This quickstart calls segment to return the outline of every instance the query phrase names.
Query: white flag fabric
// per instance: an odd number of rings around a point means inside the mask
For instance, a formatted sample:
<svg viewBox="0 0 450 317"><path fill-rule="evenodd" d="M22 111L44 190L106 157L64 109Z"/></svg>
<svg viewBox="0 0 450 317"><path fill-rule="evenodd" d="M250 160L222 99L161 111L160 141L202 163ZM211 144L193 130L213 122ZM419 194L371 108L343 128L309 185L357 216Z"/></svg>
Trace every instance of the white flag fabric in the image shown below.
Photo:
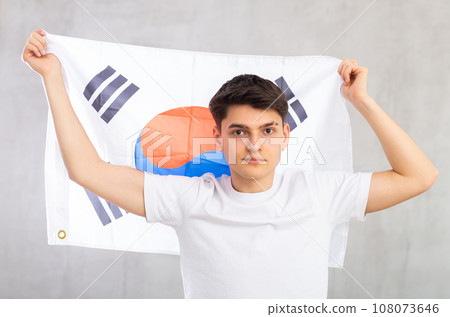
<svg viewBox="0 0 450 317"><path fill-rule="evenodd" d="M174 174L192 177L211 171L217 178L225 173L230 174L228 164L211 143L201 147L201 154L193 158L192 137L211 138L214 122L208 108L209 101L223 83L239 74L254 74L273 81L283 90L289 104L289 112L286 118L291 130L289 147L282 154L278 170L294 167L305 170L337 170L353 172L351 130L350 121L340 87L343 82L337 71L342 60L328 56L266 56L225 54L166 49L90 40L46 33L47 52L55 54L61 62L65 86L74 110L100 157L111 164L128 166L156 174ZM99 197L69 179L59 147L50 110L48 116L45 158L45 185L48 241L49 245L72 245L98 248L179 255L179 245L175 230L161 223L148 224L144 218L130 213ZM330 242L329 267L343 267L349 223L338 224L333 233ZM198 120L200 124L193 125L192 120Z"/></svg>

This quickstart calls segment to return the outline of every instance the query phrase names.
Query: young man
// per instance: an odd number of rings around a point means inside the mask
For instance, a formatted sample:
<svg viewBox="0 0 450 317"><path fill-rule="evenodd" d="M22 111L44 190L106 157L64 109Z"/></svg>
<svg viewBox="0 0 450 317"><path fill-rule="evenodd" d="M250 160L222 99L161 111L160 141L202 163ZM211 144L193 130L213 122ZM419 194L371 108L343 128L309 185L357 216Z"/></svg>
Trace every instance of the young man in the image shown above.
<svg viewBox="0 0 450 317"><path fill-rule="evenodd" d="M270 81L254 75L240 75L225 83L211 100L210 108L217 125L213 130L220 150L224 152L232 174L217 178L211 173L192 178L174 175L155 175L124 166L108 164L99 157L72 109L62 78L60 63L53 54L41 54L46 46L43 30L37 30L32 33L25 46L22 58L43 78L63 158L71 179L97 195L128 211L146 218L148 222L158 221L174 228L179 238L180 246L180 260L186 298L326 298L327 292L329 240L335 225L353 219L363 221L368 213L388 208L422 193L431 187L438 176L437 169L414 142L375 102L366 92L368 68L357 65L356 60L344 60L337 70L345 82L341 87L341 92L365 118L378 136L392 170L371 173L349 173L340 171L304 172L297 169L289 169L282 173L275 172L282 152L288 144L289 126L284 121L288 108L287 101L279 88Z"/></svg>

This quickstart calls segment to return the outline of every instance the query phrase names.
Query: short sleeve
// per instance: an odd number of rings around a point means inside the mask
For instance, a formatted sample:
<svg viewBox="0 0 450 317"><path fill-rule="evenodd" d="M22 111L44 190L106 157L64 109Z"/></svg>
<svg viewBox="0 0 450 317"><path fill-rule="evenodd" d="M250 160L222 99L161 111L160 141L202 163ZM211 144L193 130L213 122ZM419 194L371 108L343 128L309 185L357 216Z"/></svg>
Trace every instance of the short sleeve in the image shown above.
<svg viewBox="0 0 450 317"><path fill-rule="evenodd" d="M203 186L204 188L205 177L190 177L179 175L162 175L145 172L144 183L144 197L146 221L150 223L157 222L176 228L183 222L185 213L190 210L200 197Z"/></svg>
<svg viewBox="0 0 450 317"><path fill-rule="evenodd" d="M365 213L370 187L371 179L373 172L359 172L355 173L342 171L309 171L304 173L309 189L324 213L326 217L333 226L350 220L365 221L367 215Z"/></svg>

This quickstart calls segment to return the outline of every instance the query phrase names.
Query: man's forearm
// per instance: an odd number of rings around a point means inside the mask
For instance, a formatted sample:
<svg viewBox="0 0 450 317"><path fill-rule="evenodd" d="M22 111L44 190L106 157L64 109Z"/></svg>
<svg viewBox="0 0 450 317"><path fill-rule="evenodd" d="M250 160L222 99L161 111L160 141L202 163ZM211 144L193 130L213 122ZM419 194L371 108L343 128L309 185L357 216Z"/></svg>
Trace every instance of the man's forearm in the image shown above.
<svg viewBox="0 0 450 317"><path fill-rule="evenodd" d="M64 83L62 78L62 74L59 72L50 76L43 77L47 96L50 105L56 133L64 162L70 178L75 180L85 171L95 163L101 160L80 122L73 109L66 91Z"/></svg>
<svg viewBox="0 0 450 317"><path fill-rule="evenodd" d="M426 183L433 182L437 178L438 172L436 168L424 153L412 139L369 95L365 98L362 98L355 106L368 122L376 134L382 146L388 160L394 171L404 176L413 178Z"/></svg>

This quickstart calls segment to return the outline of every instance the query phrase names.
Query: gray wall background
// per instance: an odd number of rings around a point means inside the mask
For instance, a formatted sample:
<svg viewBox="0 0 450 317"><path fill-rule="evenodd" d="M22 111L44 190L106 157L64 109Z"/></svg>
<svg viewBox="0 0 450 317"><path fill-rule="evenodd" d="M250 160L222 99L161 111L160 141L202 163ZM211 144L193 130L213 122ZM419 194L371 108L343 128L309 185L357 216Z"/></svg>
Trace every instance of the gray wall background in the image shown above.
<svg viewBox="0 0 450 317"><path fill-rule="evenodd" d="M167 48L240 54L283 55L328 55L342 58L353 58L369 69L368 91L383 109L414 139L440 171L439 178L430 190L410 200L388 209L370 214L364 223L351 223L345 268L374 298L450 298L450 213L445 195L449 187L449 174L450 78L449 74L450 2L446 0L377 1L368 9L372 1L333 0L325 1L302 0L226 1L86 1L5 1L0 2L0 61L1 95L0 138L2 147L0 188L1 194L0 249L0 298L73 298L79 296L122 252L69 246L47 246L44 186L44 157L47 114L49 110L40 77L20 60L21 52L31 32L39 27L56 34L106 41L112 41L109 33L120 43ZM83 294L82 298L184 298L178 256L127 252ZM351 104L347 103L353 129L354 171L379 171L391 168L376 136L366 121ZM369 298L368 294L343 270L330 269L329 298Z"/></svg>

